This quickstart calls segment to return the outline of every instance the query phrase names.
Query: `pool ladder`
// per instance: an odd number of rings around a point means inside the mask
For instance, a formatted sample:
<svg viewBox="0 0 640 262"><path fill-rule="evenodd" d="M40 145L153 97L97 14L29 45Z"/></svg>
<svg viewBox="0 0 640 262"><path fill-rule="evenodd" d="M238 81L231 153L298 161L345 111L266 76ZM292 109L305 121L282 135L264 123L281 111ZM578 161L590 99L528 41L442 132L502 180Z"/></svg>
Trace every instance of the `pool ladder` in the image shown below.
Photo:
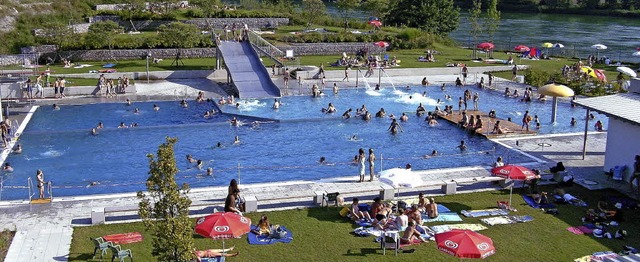
<svg viewBox="0 0 640 262"><path fill-rule="evenodd" d="M53 198L52 191L52 183L50 182L46 182L46 190L49 194L49 198L32 198L39 192L34 188L32 179L29 176L28 181L28 186L29 194L30 204L42 204L51 203Z"/></svg>

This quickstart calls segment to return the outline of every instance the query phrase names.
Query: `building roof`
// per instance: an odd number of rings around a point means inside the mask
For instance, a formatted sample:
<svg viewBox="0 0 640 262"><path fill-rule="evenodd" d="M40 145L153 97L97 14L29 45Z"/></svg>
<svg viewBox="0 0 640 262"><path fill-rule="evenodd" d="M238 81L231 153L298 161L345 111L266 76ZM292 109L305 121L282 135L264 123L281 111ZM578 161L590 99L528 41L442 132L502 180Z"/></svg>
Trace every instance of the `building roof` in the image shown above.
<svg viewBox="0 0 640 262"><path fill-rule="evenodd" d="M636 125L640 125L640 94L631 92L629 93L617 94L613 95L589 98L575 100L574 103L578 105L605 115L612 118L616 118Z"/></svg>

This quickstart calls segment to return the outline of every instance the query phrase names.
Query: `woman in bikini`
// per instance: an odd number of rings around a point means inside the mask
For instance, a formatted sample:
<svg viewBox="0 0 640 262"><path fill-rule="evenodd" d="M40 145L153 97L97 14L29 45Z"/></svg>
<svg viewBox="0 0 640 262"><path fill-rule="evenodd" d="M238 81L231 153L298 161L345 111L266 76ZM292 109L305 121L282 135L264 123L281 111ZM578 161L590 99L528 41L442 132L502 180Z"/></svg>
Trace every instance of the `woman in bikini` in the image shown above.
<svg viewBox="0 0 640 262"><path fill-rule="evenodd" d="M400 240L401 244L413 244L415 240L418 240L422 242L427 242L427 240L423 238L416 228L416 224L411 221L409 223L408 221L408 226Z"/></svg>

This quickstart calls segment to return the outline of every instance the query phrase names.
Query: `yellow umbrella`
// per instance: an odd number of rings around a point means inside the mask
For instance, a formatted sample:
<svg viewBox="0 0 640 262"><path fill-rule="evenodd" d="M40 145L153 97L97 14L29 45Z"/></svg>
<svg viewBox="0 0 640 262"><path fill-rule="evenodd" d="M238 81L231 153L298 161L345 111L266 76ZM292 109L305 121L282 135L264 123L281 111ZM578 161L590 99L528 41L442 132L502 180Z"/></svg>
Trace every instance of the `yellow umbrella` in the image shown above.
<svg viewBox="0 0 640 262"><path fill-rule="evenodd" d="M588 75L594 78L598 78L598 77L595 72L595 70L590 67L586 66L582 66L581 69L581 71L587 73L587 75Z"/></svg>
<svg viewBox="0 0 640 262"><path fill-rule="evenodd" d="M574 91L568 87L563 85L552 83L553 84L548 84L538 88L537 92L542 95L553 96L552 115L552 123L556 122L557 101L557 97L570 97L575 95Z"/></svg>
<svg viewBox="0 0 640 262"><path fill-rule="evenodd" d="M547 48L552 48L554 45L552 43L546 42L542 44L542 47Z"/></svg>

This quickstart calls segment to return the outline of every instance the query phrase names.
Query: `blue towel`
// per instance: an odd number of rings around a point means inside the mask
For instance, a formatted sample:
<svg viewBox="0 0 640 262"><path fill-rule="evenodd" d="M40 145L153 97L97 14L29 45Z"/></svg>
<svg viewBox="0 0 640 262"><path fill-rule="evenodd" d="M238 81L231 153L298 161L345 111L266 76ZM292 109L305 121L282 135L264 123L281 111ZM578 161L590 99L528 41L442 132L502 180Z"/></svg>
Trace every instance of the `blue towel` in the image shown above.
<svg viewBox="0 0 640 262"><path fill-rule="evenodd" d="M206 262L225 262L226 260L224 256L220 257L208 258L201 258L201 260L199 261Z"/></svg>
<svg viewBox="0 0 640 262"><path fill-rule="evenodd" d="M534 199L530 196L526 195L522 195L524 201L530 206L534 208L544 208L546 209L555 208L555 205L551 204L540 204L536 203Z"/></svg>
<svg viewBox="0 0 640 262"><path fill-rule="evenodd" d="M450 222L454 221L456 222L463 221L461 217L456 213L452 212L446 212L444 213L439 213L438 217L434 218L429 218L425 215L422 216L424 222L428 223L431 222Z"/></svg>
<svg viewBox="0 0 640 262"><path fill-rule="evenodd" d="M282 226L279 227L283 229L287 232L286 233L285 237L281 238L271 238L267 236L261 236L254 234L256 233L250 232L248 234L248 240L249 244L256 245L267 245L276 243L280 242L281 243L290 243L293 239L293 235L291 231ZM251 229L252 231L257 230L257 226L253 225L252 224Z"/></svg>
<svg viewBox="0 0 640 262"><path fill-rule="evenodd" d="M114 63L109 63L104 65L101 67L106 68L112 68L117 65Z"/></svg>
<svg viewBox="0 0 640 262"><path fill-rule="evenodd" d="M451 212L451 210L445 206L441 204L437 204L437 210L439 214L442 213L447 213Z"/></svg>

